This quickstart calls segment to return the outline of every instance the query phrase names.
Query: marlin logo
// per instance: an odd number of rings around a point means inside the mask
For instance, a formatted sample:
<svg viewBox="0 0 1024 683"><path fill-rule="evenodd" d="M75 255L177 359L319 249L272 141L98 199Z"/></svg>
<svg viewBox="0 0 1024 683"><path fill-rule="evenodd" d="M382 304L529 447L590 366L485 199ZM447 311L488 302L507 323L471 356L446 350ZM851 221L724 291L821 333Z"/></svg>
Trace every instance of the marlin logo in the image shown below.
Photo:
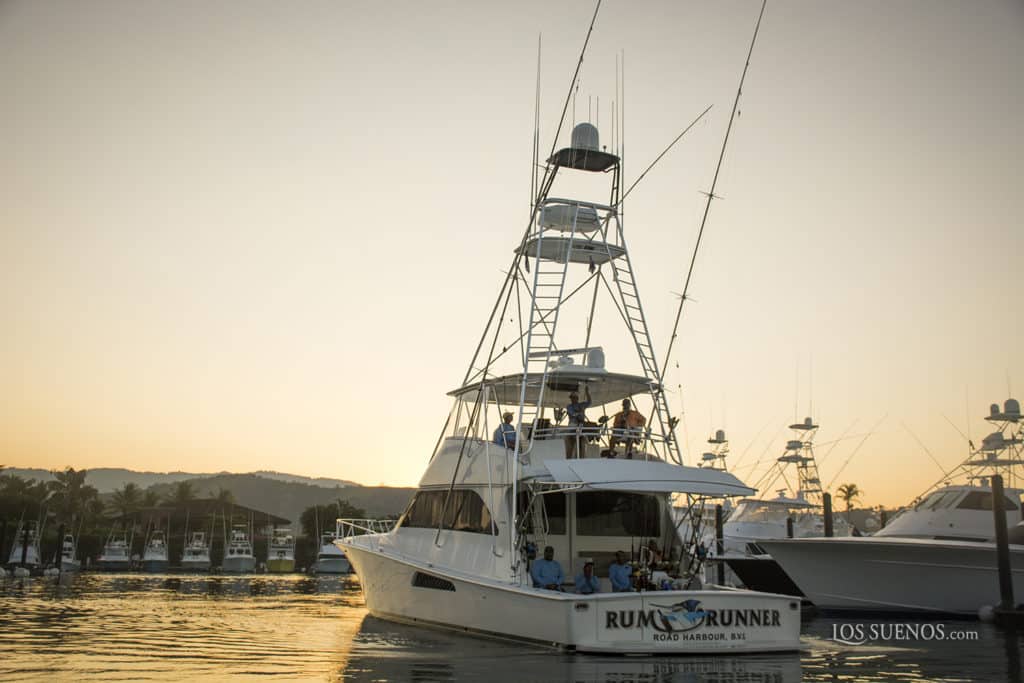
<svg viewBox="0 0 1024 683"><path fill-rule="evenodd" d="M670 605L663 605L651 604L656 608L660 623L653 624L656 629L668 632L679 632L692 630L702 625L707 617L707 613L701 606L700 600L689 599L684 601Z"/></svg>

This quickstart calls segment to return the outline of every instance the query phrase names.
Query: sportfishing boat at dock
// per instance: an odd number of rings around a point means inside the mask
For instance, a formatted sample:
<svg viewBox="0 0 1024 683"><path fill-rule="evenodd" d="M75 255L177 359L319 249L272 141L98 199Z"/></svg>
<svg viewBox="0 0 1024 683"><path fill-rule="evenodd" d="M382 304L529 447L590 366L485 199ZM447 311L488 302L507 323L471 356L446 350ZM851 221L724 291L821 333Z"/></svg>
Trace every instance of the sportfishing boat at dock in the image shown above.
<svg viewBox="0 0 1024 683"><path fill-rule="evenodd" d="M210 542L203 531L194 531L190 534L189 539L184 548L181 560L181 567L183 571L205 572L210 570L211 566L210 549Z"/></svg>
<svg viewBox="0 0 1024 683"><path fill-rule="evenodd" d="M338 536L334 533L328 532L321 535L321 543L316 562L313 567L313 574L347 574L352 572L352 567L343 549L334 543Z"/></svg>
<svg viewBox="0 0 1024 683"><path fill-rule="evenodd" d="M992 475L999 474L1007 482L1002 501L1008 529L1012 529L1009 546L1014 595L1024 597L1024 529L1013 529L1022 519L1024 488L1024 439L1020 404L1011 398L1001 407L994 403L986 420L997 426L958 468L944 476L940 484L929 489L888 525L869 537L782 539L761 542L817 608L830 611L851 611L975 615L982 606L998 604L1000 595L997 573Z"/></svg>
<svg viewBox="0 0 1024 683"><path fill-rule="evenodd" d="M31 571L37 570L40 566L40 551L39 547L40 525L34 520L26 520L22 519L16 530L9 555L9 564L13 567L23 567Z"/></svg>
<svg viewBox="0 0 1024 683"><path fill-rule="evenodd" d="M276 527L273 531L268 550L267 571L271 573L289 573L295 571L295 560L294 556L295 546L295 540L290 528L286 527Z"/></svg>
<svg viewBox="0 0 1024 683"><path fill-rule="evenodd" d="M684 466L626 242L621 217L621 166L619 156L600 147L597 127L584 122L573 129L570 146L552 154L539 183L527 228L515 248L507 277L463 382L449 393L454 404L413 499L393 529L385 533L346 534L336 540L358 573L369 612L382 618L586 652L631 653L757 652L795 650L799 645L800 601L786 596L723 588L704 589L699 582L700 561L681 548L672 514L672 495L688 496L693 500L751 495L755 492L726 471ZM560 171L592 183L597 177L611 179L608 203L554 197L550 192ZM633 369L609 370L603 348L590 338L598 332L616 347L633 349ZM616 337L613 324L594 322L607 311L623 324ZM618 563L617 552L629 550L628 563ZM591 422L585 411L602 415Z"/></svg>
<svg viewBox="0 0 1024 683"><path fill-rule="evenodd" d="M95 564L95 568L100 571L128 571L131 567L131 546L132 536L128 531L115 526L111 531L106 541L102 552Z"/></svg>
<svg viewBox="0 0 1024 683"><path fill-rule="evenodd" d="M67 533L61 541L60 560L60 571L67 573L80 571L81 566L81 561L77 556L77 545L74 537L71 533Z"/></svg>
<svg viewBox="0 0 1024 683"><path fill-rule="evenodd" d="M256 563L253 551L249 529L246 525L235 525L232 529L226 544L221 570L228 573L249 573L255 571Z"/></svg>
<svg viewBox="0 0 1024 683"><path fill-rule="evenodd" d="M167 539L163 530L159 529L153 529L147 541L144 551L142 561L143 571L155 573L163 572L167 571L169 564Z"/></svg>
<svg viewBox="0 0 1024 683"><path fill-rule="evenodd" d="M790 537L823 537L825 533L824 506L824 491L814 450L814 438L820 426L810 416L789 426L793 434L786 443L784 452L758 484L769 490L779 481L796 480L796 494L788 495L787 489L779 489L775 498L747 498L740 500L723 527L723 548L714 555L715 562L725 562L744 587L756 590L802 596L800 589L786 574L761 543L766 540ZM841 536L849 535L850 527L842 518L833 518L833 534Z"/></svg>

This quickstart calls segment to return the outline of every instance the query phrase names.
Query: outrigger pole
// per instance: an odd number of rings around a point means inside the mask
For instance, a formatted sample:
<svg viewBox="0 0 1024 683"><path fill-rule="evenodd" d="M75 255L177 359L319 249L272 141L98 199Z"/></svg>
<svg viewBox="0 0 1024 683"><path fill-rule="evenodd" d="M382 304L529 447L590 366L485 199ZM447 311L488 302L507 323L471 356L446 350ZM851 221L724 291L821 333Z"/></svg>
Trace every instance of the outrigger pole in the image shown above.
<svg viewBox="0 0 1024 683"><path fill-rule="evenodd" d="M763 0L762 5L752 38L739 84L711 186L710 191L706 193L707 198L696 242L692 254L674 323L664 362L661 368L662 376L658 378L659 384L663 384L664 376L669 366L672 350L676 339L684 305L688 297L688 291L690 284L712 200L716 198L715 191L733 123L735 119L739 101L752 54L766 6L768 0Z"/></svg>

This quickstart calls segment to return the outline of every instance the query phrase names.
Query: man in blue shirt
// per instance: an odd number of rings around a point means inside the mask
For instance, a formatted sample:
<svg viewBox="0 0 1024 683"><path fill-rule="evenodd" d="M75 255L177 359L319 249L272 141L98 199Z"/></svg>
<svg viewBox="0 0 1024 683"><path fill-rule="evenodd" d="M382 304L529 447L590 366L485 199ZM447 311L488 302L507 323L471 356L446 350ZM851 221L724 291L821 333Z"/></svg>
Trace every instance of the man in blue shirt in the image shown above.
<svg viewBox="0 0 1024 683"><path fill-rule="evenodd" d="M514 416L510 411L503 414L503 421L496 429L493 436L493 442L498 445L511 449L515 448L517 439L516 434L516 428L511 424Z"/></svg>
<svg viewBox="0 0 1024 683"><path fill-rule="evenodd" d="M559 563L553 559L554 553L553 547L547 546L544 551L544 555L543 559L535 560L531 568L531 576L533 580L534 587L543 588L553 590L562 590L561 585L564 581L564 575L561 567Z"/></svg>
<svg viewBox="0 0 1024 683"><path fill-rule="evenodd" d="M574 580L575 586L575 592L579 594L592 594L600 592L600 584L598 579L593 573L593 569L594 565L593 561L588 559L584 564L582 573L577 575Z"/></svg>
<svg viewBox="0 0 1024 683"><path fill-rule="evenodd" d="M592 401L588 386L584 385L584 390L586 401L580 402L578 393L574 391L570 395L570 403L566 409L569 427L575 432L566 438L566 457L570 459L575 458L580 450L580 442L584 439L579 434L579 430L586 426L585 409L591 406Z"/></svg>
<svg viewBox="0 0 1024 683"><path fill-rule="evenodd" d="M632 582L631 577L632 569L624 560L624 554L621 550L616 553L616 561L609 566L609 578L611 582L613 592L627 592L632 590Z"/></svg>

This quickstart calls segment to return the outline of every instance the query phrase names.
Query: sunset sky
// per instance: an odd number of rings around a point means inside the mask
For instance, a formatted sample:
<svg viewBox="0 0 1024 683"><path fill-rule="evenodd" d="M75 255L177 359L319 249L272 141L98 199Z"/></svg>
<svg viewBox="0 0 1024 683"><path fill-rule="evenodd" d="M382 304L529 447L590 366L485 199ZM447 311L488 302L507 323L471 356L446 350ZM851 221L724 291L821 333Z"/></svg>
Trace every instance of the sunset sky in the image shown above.
<svg viewBox="0 0 1024 683"><path fill-rule="evenodd" d="M417 483L481 332L527 217L538 34L542 35L541 148L548 149L594 6L592 2L176 2L0 1L0 464L27 467L122 467L161 471L273 470L396 485ZM878 428L841 470L861 439L839 442L822 465L824 483L857 482L867 504L904 504L942 476L915 435L947 469L967 456L962 430L979 443L989 403L1024 397L1024 329L1021 279L1024 203L1024 6L1014 0L821 2L769 1L708 224L668 382L693 464L713 428L727 429L740 478L751 482L782 449L786 424L812 411L824 442ZM575 109L578 122L600 101L599 128L609 142L617 54L625 54L625 166L628 185L705 106L715 106L632 193L625 207L625 231L661 359L703 208L760 2L604 1L587 56ZM609 368L630 353L627 347L606 346Z"/></svg>

